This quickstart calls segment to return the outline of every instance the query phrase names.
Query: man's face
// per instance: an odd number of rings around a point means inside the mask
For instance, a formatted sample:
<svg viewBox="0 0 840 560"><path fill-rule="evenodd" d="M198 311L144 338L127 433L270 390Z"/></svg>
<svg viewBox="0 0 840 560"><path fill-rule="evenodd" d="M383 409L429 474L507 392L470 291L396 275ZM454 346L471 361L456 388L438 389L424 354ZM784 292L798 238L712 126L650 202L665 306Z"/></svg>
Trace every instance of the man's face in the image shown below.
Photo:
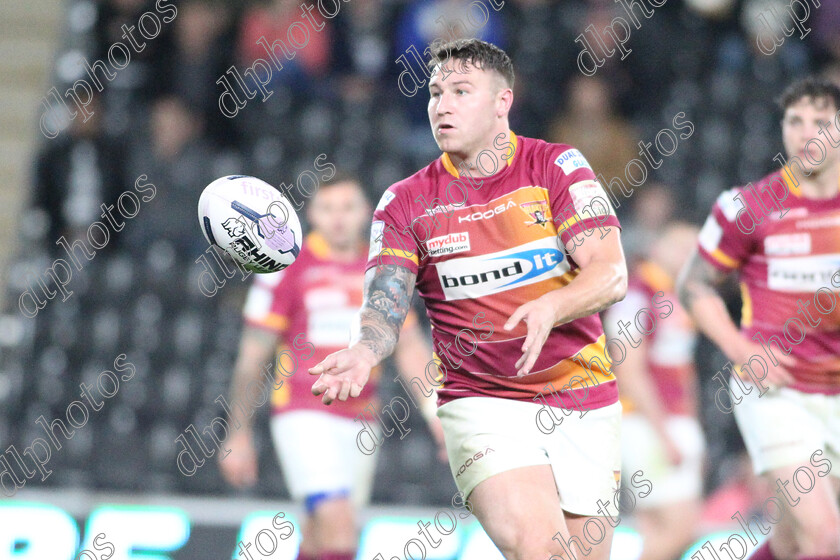
<svg viewBox="0 0 840 560"><path fill-rule="evenodd" d="M836 141L840 137L840 133L837 128L835 118L838 108L834 106L833 102L825 98L814 99L807 95L787 108L782 121L782 133L784 146L789 159L795 156L800 158L807 173L818 172L840 162L840 149L831 147L829 136ZM826 154L821 151L820 144L825 148ZM821 127L825 132L820 134ZM809 143L812 138L816 140Z"/></svg>
<svg viewBox="0 0 840 560"><path fill-rule="evenodd" d="M308 217L313 229L323 235L329 245L337 249L346 249L358 244L362 241L364 232L370 220L370 215L369 207L360 186L353 182L341 182L317 191L308 210Z"/></svg>
<svg viewBox="0 0 840 560"><path fill-rule="evenodd" d="M468 62L450 59L441 67L434 68L429 85L430 98L428 106L428 114L434 138L442 151L452 153L466 157L477 154L480 150L492 147L493 135L497 122L505 113L501 99L501 94L507 87L502 77L496 71L479 69Z"/></svg>

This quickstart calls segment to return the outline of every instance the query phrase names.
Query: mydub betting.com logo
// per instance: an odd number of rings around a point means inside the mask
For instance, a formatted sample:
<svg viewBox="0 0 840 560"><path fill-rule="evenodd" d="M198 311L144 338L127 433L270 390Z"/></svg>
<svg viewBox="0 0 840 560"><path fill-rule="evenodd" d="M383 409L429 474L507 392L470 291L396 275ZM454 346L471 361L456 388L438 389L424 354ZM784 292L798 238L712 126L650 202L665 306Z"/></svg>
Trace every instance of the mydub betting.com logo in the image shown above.
<svg viewBox="0 0 840 560"><path fill-rule="evenodd" d="M551 277L561 276L570 269L564 253L558 249L553 237L547 237L509 250L476 257L449 260L436 265L439 278L446 300L453 300L478 297L495 293L541 281Z"/></svg>

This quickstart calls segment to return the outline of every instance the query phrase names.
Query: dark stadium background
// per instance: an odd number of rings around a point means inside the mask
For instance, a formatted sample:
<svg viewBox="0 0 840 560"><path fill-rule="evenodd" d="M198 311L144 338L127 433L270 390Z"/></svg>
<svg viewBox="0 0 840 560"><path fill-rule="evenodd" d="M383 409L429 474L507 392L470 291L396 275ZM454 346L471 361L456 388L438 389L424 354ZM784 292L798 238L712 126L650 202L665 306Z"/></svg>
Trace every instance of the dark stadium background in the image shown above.
<svg viewBox="0 0 840 560"><path fill-rule="evenodd" d="M38 131L43 99L52 86L61 93L85 75L79 60L105 60L124 23L133 24L156 4L139 0L40 0L4 3L0 11L0 130L2 157L2 266L3 314L0 318L0 447L22 450L44 433L35 420L61 418L83 382L90 383L123 352L138 373L51 458L49 479L32 478L13 498L0 501L0 517L12 518L25 501L56 505L74 517L82 534L90 511L108 503L153 504L158 495L218 519L195 524L188 543L174 559L231 558L244 510L293 511L266 430L268 406L259 412L260 481L253 489L239 493L224 484L213 457L191 478L177 472L175 439L190 423L202 429L220 412L213 399L227 393L247 284L234 277L210 299L198 290L199 258L206 248L194 211L201 189L215 177L235 173L254 175L274 184L294 184L321 154L340 169L360 174L373 202L391 184L440 155L429 133L424 89L412 98L401 94L396 82L403 67L394 62L412 44L420 50L444 31L433 19L469 2L344 0L338 13L267 86L273 93L264 103L258 94L232 119L220 114L218 80L232 64L241 72L266 52L254 43L263 34L270 42L284 35L288 22L259 15L253 2L176 1L177 15L96 97L88 123L77 117L53 140ZM812 30L804 40L794 33L770 56L755 48L762 10L783 4L774 0L669 0L632 31L625 60L615 54L591 77L584 77L575 64L582 46L574 40L590 23L600 29L625 11L611 0L507 0L478 33L505 48L515 62L516 82L512 127L517 134L567 142L581 149L604 178L623 177L625 163L638 156L638 141L651 142L681 111L696 129L678 147L617 210L631 257L643 254L647 242L670 217L700 222L721 190L766 174L782 146L774 99L788 81L817 71L840 77L840 4L824 0L805 24ZM385 514L412 517L447 506L455 489L447 467L436 461L433 442L415 410L404 442L391 437L380 451L373 501ZM99 217L99 204L111 204L144 173L157 193L80 271L74 270L68 300L51 299L35 318L24 318L17 302L55 258L67 258L55 241L80 235ZM741 441L731 417L719 413L712 403L716 386L704 383L702 417L708 440L706 494L744 481ZM726 360L704 340L696 353L701 378L707 381ZM390 369L381 386L383 400L402 393ZM298 1L277 4L297 18ZM11 543L7 528L0 522L0 544ZM738 295L733 288L729 304L737 315Z"/></svg>

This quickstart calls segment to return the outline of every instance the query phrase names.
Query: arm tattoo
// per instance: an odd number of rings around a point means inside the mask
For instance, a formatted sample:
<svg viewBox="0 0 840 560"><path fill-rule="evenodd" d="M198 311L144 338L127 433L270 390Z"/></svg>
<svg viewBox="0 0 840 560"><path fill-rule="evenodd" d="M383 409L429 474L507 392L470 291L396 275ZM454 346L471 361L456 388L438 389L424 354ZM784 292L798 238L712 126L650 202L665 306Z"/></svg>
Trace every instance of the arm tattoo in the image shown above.
<svg viewBox="0 0 840 560"><path fill-rule="evenodd" d="M389 355L395 348L401 328L411 306L411 299L416 279L416 275L404 267L396 265L381 265L367 271L365 279L365 297L360 316L361 320L359 342L370 348L380 360Z"/></svg>
<svg viewBox="0 0 840 560"><path fill-rule="evenodd" d="M693 304L698 298L711 295L719 297L718 289L726 279L728 274L720 271L704 259L695 251L691 256L679 275L677 286L679 300L685 309L690 312Z"/></svg>

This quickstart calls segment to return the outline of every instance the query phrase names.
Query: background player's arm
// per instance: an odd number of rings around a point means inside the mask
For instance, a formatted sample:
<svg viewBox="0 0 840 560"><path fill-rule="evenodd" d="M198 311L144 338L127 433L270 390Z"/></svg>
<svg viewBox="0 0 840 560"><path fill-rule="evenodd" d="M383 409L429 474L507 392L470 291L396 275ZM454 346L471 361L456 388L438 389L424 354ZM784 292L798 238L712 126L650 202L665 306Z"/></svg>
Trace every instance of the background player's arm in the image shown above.
<svg viewBox="0 0 840 560"><path fill-rule="evenodd" d="M751 355L763 353L761 346L745 338L732 319L719 292L720 287L726 279L728 275L715 267L700 256L696 249L682 270L677 281L677 291L681 303L694 320L700 331L716 344L730 361L737 366L746 362ZM766 378L772 384L785 384L792 381L791 375L785 368L793 365L793 357L782 355L780 359L782 366L772 367Z"/></svg>
<svg viewBox="0 0 840 560"><path fill-rule="evenodd" d="M624 360L619 364L613 364L613 370L619 385L620 394L627 397L631 401L638 412L648 420L665 448L669 461L673 464L679 464L682 459L680 452L668 434L666 427L666 413L646 364L649 344L642 336L638 347L627 352Z"/></svg>
<svg viewBox="0 0 840 560"><path fill-rule="evenodd" d="M701 331L720 348L729 359L736 360L740 355L743 338L731 317L718 291L728 276L709 263L695 250L682 270L677 281L677 290L680 302L692 317Z"/></svg>
<svg viewBox="0 0 840 560"><path fill-rule="evenodd" d="M238 354L230 389L230 404L248 402L246 395L246 389L252 382L261 385L267 384L268 380L260 380L261 373L273 359L279 343L280 334L266 329L245 325L241 336ZM250 432L252 425L251 418L244 418L241 422L243 430ZM269 367L268 371L272 371Z"/></svg>
<svg viewBox="0 0 840 560"><path fill-rule="evenodd" d="M349 348L329 355L321 362L309 370L310 374L321 376L313 385L312 392L316 395L323 394L322 402L329 405L334 399L346 400L348 396L357 397L368 380L371 370L394 351L404 321L409 311L416 275L407 268L396 265L381 265L369 269L365 276L364 300Z"/></svg>
<svg viewBox="0 0 840 560"><path fill-rule="evenodd" d="M618 228L606 227L597 230L575 249L572 240L566 246L570 254L574 249L574 257L580 269L579 273L568 285L549 292L538 298L519 307L506 322L504 328L509 331L521 320L526 321L528 332L522 347L523 355L515 365L520 376L530 372L550 331L555 325L562 324L596 313L623 299L627 290L627 270ZM602 230L607 232L602 236L598 235Z"/></svg>
<svg viewBox="0 0 840 560"><path fill-rule="evenodd" d="M232 408L238 403L246 402L246 388L253 383L259 385L269 383L268 379L260 380L261 373L272 360L279 341L279 333L245 325L241 336L238 354L231 383L229 404ZM223 458L220 454L220 470L225 479L231 484L237 487L252 486L257 480L257 458L253 443L252 420L246 415L242 415L240 427L228 435L225 447L231 450L230 454Z"/></svg>

